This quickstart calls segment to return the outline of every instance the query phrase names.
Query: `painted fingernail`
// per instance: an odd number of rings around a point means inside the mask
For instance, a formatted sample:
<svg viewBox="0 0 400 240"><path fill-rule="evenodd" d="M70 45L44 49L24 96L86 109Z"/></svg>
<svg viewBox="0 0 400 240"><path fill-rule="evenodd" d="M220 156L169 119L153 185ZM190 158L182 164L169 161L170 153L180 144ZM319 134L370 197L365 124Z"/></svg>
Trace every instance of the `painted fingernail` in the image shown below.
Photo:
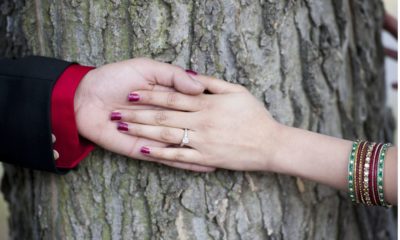
<svg viewBox="0 0 400 240"><path fill-rule="evenodd" d="M199 74L197 72L190 69L186 69L188 70L185 70L187 74L188 73L190 75L191 75L195 76Z"/></svg>
<svg viewBox="0 0 400 240"><path fill-rule="evenodd" d="M144 154L150 154L150 149L147 147L141 147L140 152Z"/></svg>
<svg viewBox="0 0 400 240"><path fill-rule="evenodd" d="M128 100L132 102L136 102L140 100L140 95L136 93L130 93L128 96Z"/></svg>
<svg viewBox="0 0 400 240"><path fill-rule="evenodd" d="M128 131L128 124L123 122L118 122L117 127L118 130L123 131Z"/></svg>
<svg viewBox="0 0 400 240"><path fill-rule="evenodd" d="M122 117L121 113L117 112L112 112L110 118L112 121L121 120L122 118Z"/></svg>

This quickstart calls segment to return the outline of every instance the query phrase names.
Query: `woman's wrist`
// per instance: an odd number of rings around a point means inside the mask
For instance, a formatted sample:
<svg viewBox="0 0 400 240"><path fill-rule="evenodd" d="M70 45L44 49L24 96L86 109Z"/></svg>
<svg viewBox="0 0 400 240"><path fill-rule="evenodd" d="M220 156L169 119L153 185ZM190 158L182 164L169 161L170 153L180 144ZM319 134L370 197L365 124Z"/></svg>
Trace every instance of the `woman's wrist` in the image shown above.
<svg viewBox="0 0 400 240"><path fill-rule="evenodd" d="M266 131L270 134L265 135L261 142L261 155L262 157L260 169L264 171L268 171L277 172L277 170L281 168L279 161L282 159L282 152L284 152L287 147L286 144L285 137L290 135L291 128L278 122L274 121L271 127L271 123L268 123L268 128L274 131Z"/></svg>
<svg viewBox="0 0 400 240"><path fill-rule="evenodd" d="M301 129L280 125L274 146L275 152L269 163L268 171L304 178L334 187L343 190L347 190L347 171L348 157L351 151L353 142L316 133Z"/></svg>
<svg viewBox="0 0 400 240"><path fill-rule="evenodd" d="M280 123L276 122L275 129L275 134L272 146L265 146L265 147L270 153L267 155L265 155L269 158L265 160L267 163L264 169L266 171L276 172L279 173L285 173L285 168L282 164L282 159L286 158L284 153L289 150L287 145L287 141L285 141L285 138L290 137L292 129L291 127L284 125Z"/></svg>

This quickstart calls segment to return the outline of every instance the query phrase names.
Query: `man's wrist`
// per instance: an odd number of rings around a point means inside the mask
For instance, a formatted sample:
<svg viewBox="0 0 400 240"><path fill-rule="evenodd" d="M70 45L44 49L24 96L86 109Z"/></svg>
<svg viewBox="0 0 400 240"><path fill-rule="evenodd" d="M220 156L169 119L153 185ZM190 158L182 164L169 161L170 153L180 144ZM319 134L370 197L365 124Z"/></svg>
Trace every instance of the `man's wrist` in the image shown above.
<svg viewBox="0 0 400 240"><path fill-rule="evenodd" d="M82 105L84 105L85 97L86 96L87 96L86 86L89 79L93 70L90 70L85 74L77 87L74 96L74 110L75 114L78 112Z"/></svg>
<svg viewBox="0 0 400 240"><path fill-rule="evenodd" d="M60 157L57 161L57 167L62 168L71 168L77 165L81 159L89 153L94 147L89 143L80 139L77 127L74 102L75 102L76 91L84 76L93 68L91 67L87 67L76 64L72 64L61 75L53 89L52 98L52 123L53 133L58 137L54 147L60 154Z"/></svg>

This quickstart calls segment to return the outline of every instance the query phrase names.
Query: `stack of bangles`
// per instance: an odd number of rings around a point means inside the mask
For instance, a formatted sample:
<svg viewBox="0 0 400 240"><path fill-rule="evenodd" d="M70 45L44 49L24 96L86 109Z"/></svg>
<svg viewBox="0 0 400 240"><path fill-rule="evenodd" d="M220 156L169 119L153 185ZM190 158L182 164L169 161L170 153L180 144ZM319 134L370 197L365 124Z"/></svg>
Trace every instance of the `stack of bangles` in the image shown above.
<svg viewBox="0 0 400 240"><path fill-rule="evenodd" d="M352 146L352 150L349 158L348 171L348 179L349 195L353 203L359 204L361 203L367 206L371 206L375 205L387 207L391 207L391 205L386 202L384 198L384 167L386 152L390 144L376 143L364 141L355 141Z"/></svg>

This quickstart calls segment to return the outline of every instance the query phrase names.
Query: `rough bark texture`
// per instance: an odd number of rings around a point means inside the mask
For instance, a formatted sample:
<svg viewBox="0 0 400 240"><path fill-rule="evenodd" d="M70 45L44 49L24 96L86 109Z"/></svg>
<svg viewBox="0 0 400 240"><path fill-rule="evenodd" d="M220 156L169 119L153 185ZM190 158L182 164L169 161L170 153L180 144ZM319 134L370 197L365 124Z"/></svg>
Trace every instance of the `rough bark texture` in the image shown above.
<svg viewBox="0 0 400 240"><path fill-rule="evenodd" d="M377 0L364 1L358 0L220 0L216 1L200 0L108 0L3 0L0 9L0 54L4 56L18 56L30 53L56 57L96 66L133 57L145 56L172 63L244 85L259 99L263 101L276 119L286 124L348 139L365 138L379 141L392 140L391 116L385 106L383 55L380 37L382 21L382 3ZM292 177L266 173L251 173L220 171L210 174L195 174L150 163L135 161L98 149L81 164L79 169L65 176L29 171L7 166L2 188L11 204L11 239L276 239L396 239L397 218L392 209L353 207L345 194L324 186Z"/></svg>

